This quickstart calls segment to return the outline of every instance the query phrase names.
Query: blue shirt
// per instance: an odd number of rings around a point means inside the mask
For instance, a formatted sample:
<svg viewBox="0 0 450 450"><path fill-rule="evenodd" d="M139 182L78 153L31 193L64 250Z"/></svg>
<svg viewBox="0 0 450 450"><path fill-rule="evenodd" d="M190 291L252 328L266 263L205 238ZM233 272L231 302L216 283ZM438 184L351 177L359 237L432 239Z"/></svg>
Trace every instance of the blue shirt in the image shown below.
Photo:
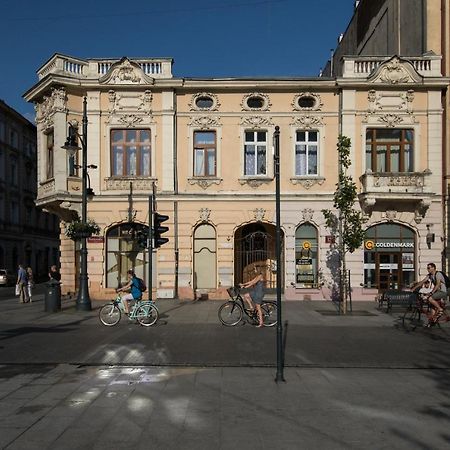
<svg viewBox="0 0 450 450"><path fill-rule="evenodd" d="M19 268L18 273L18 278L19 282L27 283L27 275L25 269L21 268Z"/></svg>
<svg viewBox="0 0 450 450"><path fill-rule="evenodd" d="M137 277L133 276L132 280L131 289L131 293L133 297L133 299L137 299L141 297L142 295L142 293L140 289L139 288L139 283Z"/></svg>

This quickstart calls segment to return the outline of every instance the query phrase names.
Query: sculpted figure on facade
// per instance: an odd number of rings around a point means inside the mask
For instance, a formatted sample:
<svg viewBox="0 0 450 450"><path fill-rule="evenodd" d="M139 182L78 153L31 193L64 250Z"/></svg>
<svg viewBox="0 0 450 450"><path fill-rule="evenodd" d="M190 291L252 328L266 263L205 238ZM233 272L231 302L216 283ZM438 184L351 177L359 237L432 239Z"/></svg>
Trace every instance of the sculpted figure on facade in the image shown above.
<svg viewBox="0 0 450 450"><path fill-rule="evenodd" d="M35 108L36 112L36 123L47 123L52 120L51 117L57 112L62 112L66 111L66 107L67 101L66 92L64 88L52 88L50 96L43 96L43 100L40 104L36 104Z"/></svg>
<svg viewBox="0 0 450 450"><path fill-rule="evenodd" d="M254 215L254 219L259 222L263 220L265 216L266 210L263 208L255 208L253 211Z"/></svg>
<svg viewBox="0 0 450 450"><path fill-rule="evenodd" d="M202 222L208 222L211 212L212 211L208 208L202 208L199 210L200 216L201 223Z"/></svg>

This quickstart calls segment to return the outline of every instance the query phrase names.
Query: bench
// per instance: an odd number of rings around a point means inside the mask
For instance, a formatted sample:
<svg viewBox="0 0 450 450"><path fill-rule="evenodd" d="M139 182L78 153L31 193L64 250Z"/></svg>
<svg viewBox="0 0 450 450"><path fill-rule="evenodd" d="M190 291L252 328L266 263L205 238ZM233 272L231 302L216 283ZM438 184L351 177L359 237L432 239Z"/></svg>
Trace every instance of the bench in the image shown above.
<svg viewBox="0 0 450 450"><path fill-rule="evenodd" d="M393 290L387 290L380 296L379 303L379 309L382 309L384 303L386 303L386 313L389 313L393 307L398 307L408 308L416 301L417 295L416 293L411 291Z"/></svg>

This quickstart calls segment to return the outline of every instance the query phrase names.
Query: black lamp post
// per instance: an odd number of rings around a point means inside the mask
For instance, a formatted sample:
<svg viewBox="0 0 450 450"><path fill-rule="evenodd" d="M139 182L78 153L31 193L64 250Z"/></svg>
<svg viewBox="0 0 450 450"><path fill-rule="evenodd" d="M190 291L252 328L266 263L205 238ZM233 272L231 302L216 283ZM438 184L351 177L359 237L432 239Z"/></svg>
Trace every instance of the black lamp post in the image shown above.
<svg viewBox="0 0 450 450"><path fill-rule="evenodd" d="M89 185L89 193L87 183L88 176L87 169L87 126L88 122L87 117L87 100L84 96L83 101L82 135L79 134L75 127L69 124L69 135L63 148L72 154L81 149L77 144L77 137L82 145L82 163L81 167L82 171L82 201L81 224L84 229L87 224L87 207L88 195L92 190ZM88 286L87 259L88 252L87 249L87 235L82 233L81 236L81 248L80 253L81 259L79 279L79 288L76 303L76 310L88 311L92 309Z"/></svg>
<svg viewBox="0 0 450 450"><path fill-rule="evenodd" d="M281 301L281 251L280 198L280 146L279 142L280 136L279 126L276 126L273 138L274 140L274 168L276 188L276 194L275 198L276 208L276 253L277 263L276 292L277 314L277 369L275 381L278 382L285 381L284 376L284 360L283 349L282 326L282 317L281 310L282 306Z"/></svg>

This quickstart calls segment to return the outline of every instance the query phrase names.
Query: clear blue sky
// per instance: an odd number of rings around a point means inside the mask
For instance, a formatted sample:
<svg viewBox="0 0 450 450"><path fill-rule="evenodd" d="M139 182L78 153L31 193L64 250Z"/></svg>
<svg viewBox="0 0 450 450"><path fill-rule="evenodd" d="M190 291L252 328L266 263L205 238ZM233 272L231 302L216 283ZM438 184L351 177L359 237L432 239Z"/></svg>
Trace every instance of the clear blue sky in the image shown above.
<svg viewBox="0 0 450 450"><path fill-rule="evenodd" d="M0 33L2 56L0 75L0 98L30 120L34 119L34 108L22 99L22 94L37 82L36 70L56 52L82 58L123 57L172 57L174 61L173 72L176 77L251 77L316 76L330 56L330 49L335 48L338 35L345 30L353 13L354 0L135 0L131 1L105 0L0 0Z"/></svg>

